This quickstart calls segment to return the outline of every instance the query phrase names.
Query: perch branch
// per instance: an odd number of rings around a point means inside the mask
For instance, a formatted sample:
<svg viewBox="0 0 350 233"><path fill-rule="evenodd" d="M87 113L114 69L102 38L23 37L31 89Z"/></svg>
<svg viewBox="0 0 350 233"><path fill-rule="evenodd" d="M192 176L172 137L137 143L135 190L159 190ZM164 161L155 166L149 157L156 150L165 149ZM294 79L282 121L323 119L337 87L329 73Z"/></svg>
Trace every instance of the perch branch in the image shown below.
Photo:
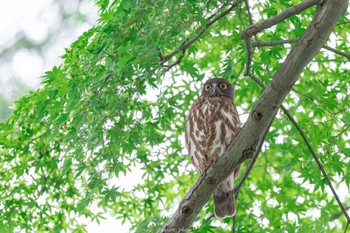
<svg viewBox="0 0 350 233"><path fill-rule="evenodd" d="M257 147L257 149L254 154L254 155L241 178L239 182L234 188L235 198L237 199L241 188L246 179L251 171L257 159L262 147L265 140L265 138L268 132L271 125L270 123L270 125L265 132Z"/></svg>
<svg viewBox="0 0 350 233"><path fill-rule="evenodd" d="M283 101L307 64L312 60L329 36L332 30L340 17L347 10L348 0L324 0L324 4L320 8L315 15L314 18L297 44L293 47L280 68L273 77L272 80L252 109L246 122L228 149L223 155L202 174L180 203L176 211L168 221L158 232L162 233L171 232L186 232L192 224L205 204L207 203L212 194L214 189L227 177L234 171L235 167L248 158L252 158L260 141L270 125Z"/></svg>

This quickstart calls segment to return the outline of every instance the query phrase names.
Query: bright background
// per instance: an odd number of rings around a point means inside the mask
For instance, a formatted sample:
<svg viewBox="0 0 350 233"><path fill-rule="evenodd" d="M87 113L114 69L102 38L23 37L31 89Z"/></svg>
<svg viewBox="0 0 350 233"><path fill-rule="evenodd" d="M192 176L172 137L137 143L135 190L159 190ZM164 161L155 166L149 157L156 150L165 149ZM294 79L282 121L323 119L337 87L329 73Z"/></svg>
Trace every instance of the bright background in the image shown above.
<svg viewBox="0 0 350 233"><path fill-rule="evenodd" d="M40 87L40 78L47 71L51 70L53 66L58 66L61 62L60 58L65 52L64 48L68 48L82 33L94 25L98 16L98 9L93 1L72 0L0 0L0 113L0 122L5 120L11 113L11 106L14 101L27 93ZM106 233L118 232L119 233L128 232L130 225L127 221L123 226L120 220L115 220L107 214L107 219L102 221L98 224L82 218L79 222L85 222L89 233L101 232ZM135 176L119 180L121 186L127 187L138 182L139 177L136 173Z"/></svg>

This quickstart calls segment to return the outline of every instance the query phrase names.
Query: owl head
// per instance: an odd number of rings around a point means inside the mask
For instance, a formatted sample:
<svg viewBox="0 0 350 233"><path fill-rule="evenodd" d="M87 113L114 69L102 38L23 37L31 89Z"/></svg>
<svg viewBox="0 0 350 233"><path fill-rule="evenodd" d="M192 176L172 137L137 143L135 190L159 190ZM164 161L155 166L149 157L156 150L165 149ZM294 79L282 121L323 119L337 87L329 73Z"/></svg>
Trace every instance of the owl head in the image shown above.
<svg viewBox="0 0 350 233"><path fill-rule="evenodd" d="M229 98L233 100L233 88L232 84L228 81L222 78L214 78L207 81L206 81L202 89L201 96L219 97L221 96Z"/></svg>

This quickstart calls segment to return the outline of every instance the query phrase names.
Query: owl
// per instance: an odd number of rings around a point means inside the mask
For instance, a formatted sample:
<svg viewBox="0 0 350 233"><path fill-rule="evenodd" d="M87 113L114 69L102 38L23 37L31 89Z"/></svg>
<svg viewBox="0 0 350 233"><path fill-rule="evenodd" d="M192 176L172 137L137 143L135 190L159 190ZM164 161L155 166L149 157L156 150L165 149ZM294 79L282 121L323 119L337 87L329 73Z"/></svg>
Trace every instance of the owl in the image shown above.
<svg viewBox="0 0 350 233"><path fill-rule="evenodd" d="M198 172L202 173L220 156L227 150L230 144L237 134L239 129L240 121L236 108L233 104L233 86L226 80L222 78L214 78L207 81L204 85L200 96L192 105L186 120L185 133L185 143L192 162ZM216 216L222 218L235 215L235 199L233 193L233 187L234 180L239 174L240 166L237 166L232 174L229 175L216 189L213 194L213 198Z"/></svg>

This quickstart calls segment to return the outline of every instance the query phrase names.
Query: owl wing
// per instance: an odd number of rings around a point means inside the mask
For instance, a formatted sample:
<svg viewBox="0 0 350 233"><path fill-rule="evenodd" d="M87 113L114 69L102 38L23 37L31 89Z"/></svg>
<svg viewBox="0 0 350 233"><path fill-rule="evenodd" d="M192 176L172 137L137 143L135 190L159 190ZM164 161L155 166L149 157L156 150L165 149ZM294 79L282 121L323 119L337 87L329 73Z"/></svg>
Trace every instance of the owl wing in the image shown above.
<svg viewBox="0 0 350 233"><path fill-rule="evenodd" d="M204 110L202 109L204 102L204 98L200 97L193 103L190 110L186 121L185 134L185 143L192 162L192 163L198 172L202 173L205 171L208 158L208 155L205 153L207 141L208 131L206 124L206 119L202 111Z"/></svg>
<svg viewBox="0 0 350 233"><path fill-rule="evenodd" d="M234 183L234 179L238 177L240 169L240 165L235 168L234 172L227 177L216 189L213 194L215 213L216 216L222 218L235 215L236 209L235 203L235 199L233 193ZM221 121L223 126L220 132L222 138L221 142L221 146L225 147L224 151L226 151L232 141L236 136L238 132L240 123L237 110L234 105L230 102L224 102L219 114L218 113L218 117ZM223 155L221 153L219 156Z"/></svg>

